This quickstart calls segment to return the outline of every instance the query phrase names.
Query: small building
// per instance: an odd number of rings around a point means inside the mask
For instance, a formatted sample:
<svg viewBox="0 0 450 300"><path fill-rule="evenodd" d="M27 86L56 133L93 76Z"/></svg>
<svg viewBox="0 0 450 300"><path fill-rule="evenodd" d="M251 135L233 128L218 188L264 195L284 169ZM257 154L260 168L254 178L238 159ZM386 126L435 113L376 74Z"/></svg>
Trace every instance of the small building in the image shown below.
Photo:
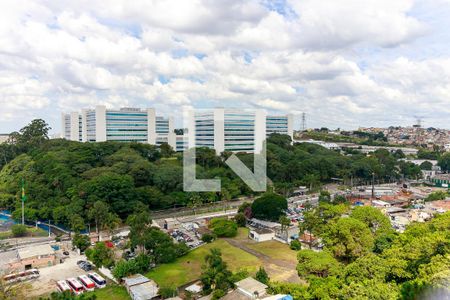
<svg viewBox="0 0 450 300"><path fill-rule="evenodd" d="M235 284L237 288L236 290L241 294L242 294L250 299L257 299L262 298L267 295L267 294L266 290L268 286L258 281L251 277L248 277L244 279L240 281L239 281Z"/></svg>
<svg viewBox="0 0 450 300"><path fill-rule="evenodd" d="M250 229L249 233L249 237L257 242L261 242L268 241L272 240L275 236L275 232L271 230L264 228L257 228L253 229Z"/></svg>
<svg viewBox="0 0 450 300"><path fill-rule="evenodd" d="M17 258L14 262L10 262L10 269L17 270L25 270L50 266L57 264L57 259L55 251L49 244L44 244L42 245L35 245L23 248L17 249Z"/></svg>
<svg viewBox="0 0 450 300"><path fill-rule="evenodd" d="M202 282L197 282L193 284L186 287L185 290L193 294L199 294L201 293L203 289L201 283Z"/></svg>
<svg viewBox="0 0 450 300"><path fill-rule="evenodd" d="M434 186L438 187L449 188L450 180L450 174L439 174L431 178L431 181Z"/></svg>
<svg viewBox="0 0 450 300"><path fill-rule="evenodd" d="M179 229L181 225L181 224L177 219L173 218L166 218L165 220L164 218L164 223L163 228L167 230L172 230Z"/></svg>
<svg viewBox="0 0 450 300"><path fill-rule="evenodd" d="M159 289L157 284L152 280L140 274L136 274L122 279L127 290L132 300L150 300L156 298L158 295Z"/></svg>
<svg viewBox="0 0 450 300"><path fill-rule="evenodd" d="M392 205L389 203L384 201L378 200L373 200L372 202L372 206L379 207L389 207Z"/></svg>

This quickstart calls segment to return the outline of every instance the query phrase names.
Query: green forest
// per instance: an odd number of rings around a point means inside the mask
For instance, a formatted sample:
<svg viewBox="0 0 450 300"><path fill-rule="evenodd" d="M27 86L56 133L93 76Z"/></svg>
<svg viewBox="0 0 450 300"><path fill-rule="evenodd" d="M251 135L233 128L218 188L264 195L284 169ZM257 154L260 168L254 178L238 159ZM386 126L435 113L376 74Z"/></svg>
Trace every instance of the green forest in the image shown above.
<svg viewBox="0 0 450 300"><path fill-rule="evenodd" d="M146 206L151 210L155 210L235 199L242 196L256 195L223 162L232 154L225 152L218 157L213 149L197 148L197 178L221 178L222 190L218 193L193 193L183 192L182 154L176 153L166 143L159 147L140 143L121 143L117 142L85 143L69 141L62 139L49 139L48 134L50 128L44 120L36 119L19 131L11 134L8 142L0 145L0 208L12 211L15 217L19 217L21 183L24 178L27 197L25 215L27 220L49 219L56 223L74 227L78 224L95 223L95 210L100 206L123 220L134 211L136 207ZM336 177L349 183L350 177L354 183L371 181L373 173L377 181L390 181L403 177L416 178L420 176L420 167L398 159L403 157L402 153L392 154L385 150L379 150L369 156L357 153L345 155L316 145L304 143L292 145L289 136L275 134L267 139L267 171L269 184L277 193L287 196L297 185L306 185L314 190ZM250 167L253 163L253 155L241 153L237 155Z"/></svg>

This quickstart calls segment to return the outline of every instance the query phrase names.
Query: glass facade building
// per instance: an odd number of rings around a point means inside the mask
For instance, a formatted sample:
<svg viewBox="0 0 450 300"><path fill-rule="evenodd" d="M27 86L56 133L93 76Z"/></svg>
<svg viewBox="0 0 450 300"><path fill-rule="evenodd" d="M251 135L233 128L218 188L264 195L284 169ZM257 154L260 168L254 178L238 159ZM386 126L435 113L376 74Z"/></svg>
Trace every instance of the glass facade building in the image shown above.
<svg viewBox="0 0 450 300"><path fill-rule="evenodd" d="M67 139L74 140L74 128L70 116L75 114L79 115L79 121L77 133L79 137L78 141L89 142L101 142L108 141L131 142L139 142L159 145L164 142L169 142L169 135L173 134L173 123L171 118L167 118L160 116L156 116L154 109L150 108L146 109L134 108L106 109L106 106L98 106L94 109L83 109L81 114L76 113L66 114L62 114L62 137ZM175 143L171 147L176 148Z"/></svg>
<svg viewBox="0 0 450 300"><path fill-rule="evenodd" d="M189 136L188 140L189 148L198 147L206 147L214 149L219 154L225 151L259 153L262 149L263 143L267 136L273 133L288 134L293 138L292 115L278 116L267 116L263 110L242 110L217 108L212 110L204 110L191 113L188 120Z"/></svg>

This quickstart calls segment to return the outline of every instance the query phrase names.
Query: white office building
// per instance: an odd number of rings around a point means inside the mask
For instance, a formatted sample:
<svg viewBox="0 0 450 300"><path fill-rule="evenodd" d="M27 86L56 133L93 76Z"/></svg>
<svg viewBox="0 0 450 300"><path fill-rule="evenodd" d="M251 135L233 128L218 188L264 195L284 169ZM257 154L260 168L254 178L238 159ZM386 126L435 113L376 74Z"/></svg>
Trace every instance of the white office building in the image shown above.
<svg viewBox="0 0 450 300"><path fill-rule="evenodd" d="M293 116L292 114L288 114L286 115L279 115L281 116L270 115L266 116L266 135L269 136L274 133L276 133L288 135L292 138L290 139L293 140Z"/></svg>
<svg viewBox="0 0 450 300"><path fill-rule="evenodd" d="M61 124L62 131L61 136L63 138L74 141L82 141L82 116L77 112L74 112L70 113L62 113L61 118L62 123Z"/></svg>
<svg viewBox="0 0 450 300"><path fill-rule="evenodd" d="M217 154L219 154L225 151L238 152L260 153L263 147L263 143L268 135L276 132L282 134L287 134L293 137L292 115L282 116L266 116L265 110L255 110L251 111L232 109L217 108L212 110L203 110L199 112L191 112L188 118L188 142L189 148L198 147L206 147L215 149Z"/></svg>
<svg viewBox="0 0 450 300"><path fill-rule="evenodd" d="M153 108L143 109L133 108L108 109L104 106L98 106L93 109L83 109L81 114L75 112L62 115L62 137L70 140L86 142L102 142L109 141L132 142L141 142L155 145L159 145L165 142L170 144L171 141L176 139L168 137L173 134L173 122L172 118L166 118L161 116L157 116ZM175 142L170 145L175 148Z"/></svg>

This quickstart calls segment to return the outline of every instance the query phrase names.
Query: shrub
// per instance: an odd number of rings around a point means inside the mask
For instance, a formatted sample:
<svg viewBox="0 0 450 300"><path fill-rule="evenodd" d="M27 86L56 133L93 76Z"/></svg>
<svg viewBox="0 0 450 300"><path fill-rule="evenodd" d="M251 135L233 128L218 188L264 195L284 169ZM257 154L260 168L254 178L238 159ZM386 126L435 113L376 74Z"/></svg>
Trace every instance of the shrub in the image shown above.
<svg viewBox="0 0 450 300"><path fill-rule="evenodd" d="M291 249L296 251L301 250L301 245L300 241L296 240L292 240L294 241L291 241L290 245L290 249Z"/></svg>
<svg viewBox="0 0 450 300"><path fill-rule="evenodd" d="M234 218L234 219L236 223L239 227L245 227L247 221L245 216L244 213L238 213Z"/></svg>
<svg viewBox="0 0 450 300"><path fill-rule="evenodd" d="M270 279L267 273L263 267L260 267L258 271L255 276L256 280L264 284L268 284Z"/></svg>
<svg viewBox="0 0 450 300"><path fill-rule="evenodd" d="M177 293L176 288L170 287L162 287L159 289L159 293L163 299L171 298L172 297L176 296Z"/></svg>
<svg viewBox="0 0 450 300"><path fill-rule="evenodd" d="M27 227L24 225L20 224L16 224L11 227L11 230L14 237L22 237L26 235L27 231Z"/></svg>
<svg viewBox="0 0 450 300"><path fill-rule="evenodd" d="M237 225L234 221L222 218L218 218L211 220L210 226L212 229L215 235L219 237L233 237L237 235L238 226Z"/></svg>
<svg viewBox="0 0 450 300"><path fill-rule="evenodd" d="M224 291L220 289L217 289L213 292L211 300L217 300L225 296L225 292Z"/></svg>
<svg viewBox="0 0 450 300"><path fill-rule="evenodd" d="M212 242L215 238L214 234L206 233L204 235L203 233L201 240L206 243L208 243Z"/></svg>

